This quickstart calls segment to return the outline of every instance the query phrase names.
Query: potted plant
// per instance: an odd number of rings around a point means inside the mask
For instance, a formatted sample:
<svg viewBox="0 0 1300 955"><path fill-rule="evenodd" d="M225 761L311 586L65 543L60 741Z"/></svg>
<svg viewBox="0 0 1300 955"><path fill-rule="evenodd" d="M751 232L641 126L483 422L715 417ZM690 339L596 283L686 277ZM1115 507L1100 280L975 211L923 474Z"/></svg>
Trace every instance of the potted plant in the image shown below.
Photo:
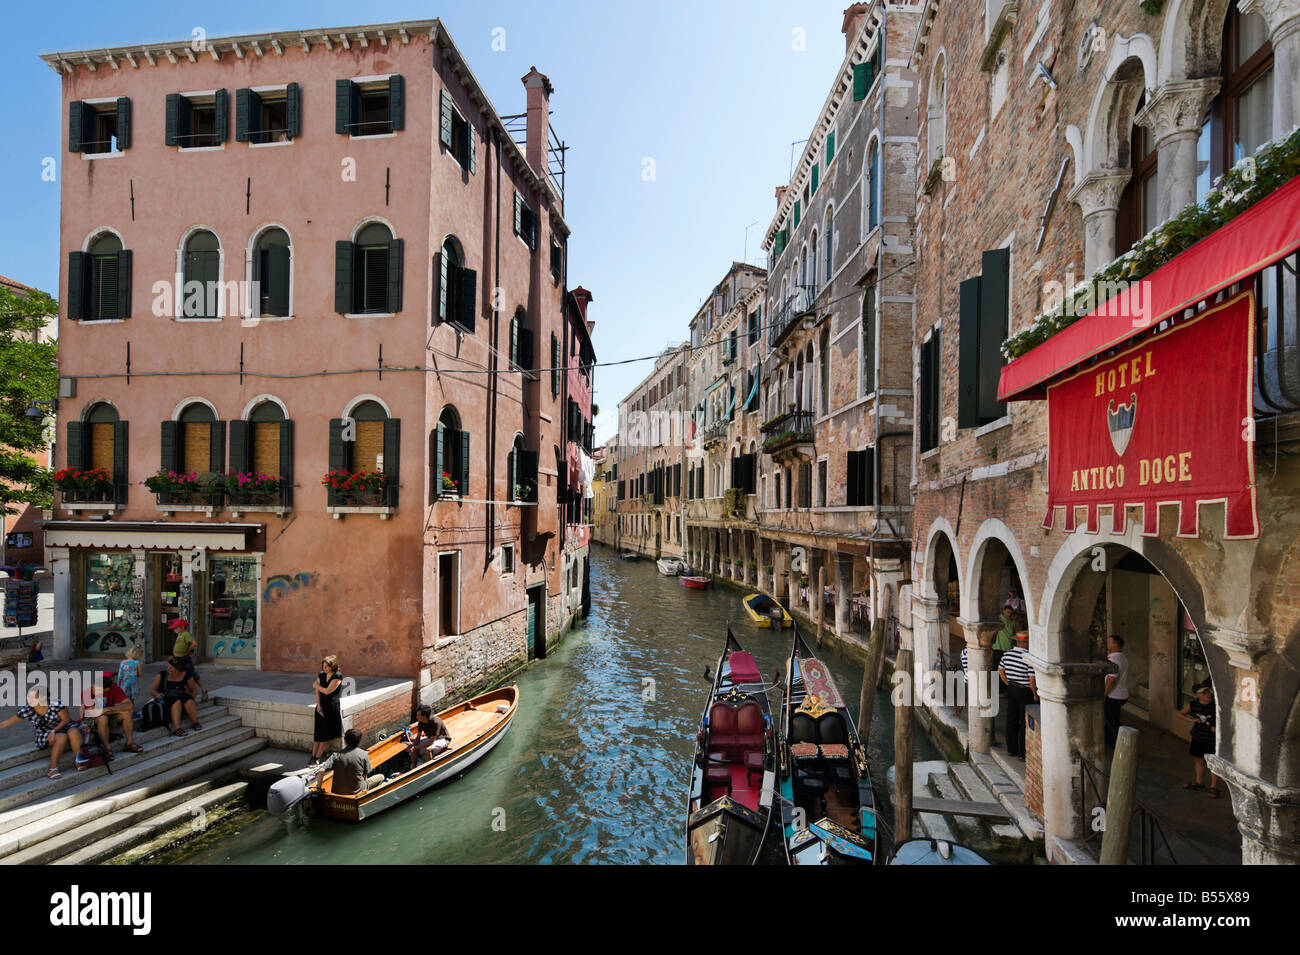
<svg viewBox="0 0 1300 955"><path fill-rule="evenodd" d="M798 578L800 587L807 587L809 582L809 578L805 575L802 575Z"/></svg>
<svg viewBox="0 0 1300 955"><path fill-rule="evenodd" d="M147 478L144 483L149 490L157 495L159 504L177 504L210 505L214 503L214 497L225 491L225 475L213 472L179 472L171 470L161 471Z"/></svg>
<svg viewBox="0 0 1300 955"><path fill-rule="evenodd" d="M522 482L514 485L513 490L513 500L516 502L525 502L531 500L533 492L533 486L531 482Z"/></svg>
<svg viewBox="0 0 1300 955"><path fill-rule="evenodd" d="M114 489L114 485L111 476L107 470L102 468L82 469L67 467L55 473L54 480L55 486L62 492L65 503L83 503L111 501Z"/></svg>
<svg viewBox="0 0 1300 955"><path fill-rule="evenodd" d="M440 478L440 487L439 496L443 498L459 498L458 484L449 472L443 471Z"/></svg>
<svg viewBox="0 0 1300 955"><path fill-rule="evenodd" d="M322 483L330 490L331 503L342 506L351 505L379 505L384 502L387 483L387 477L383 472L364 470L354 472L344 469L334 469L323 476Z"/></svg>
<svg viewBox="0 0 1300 955"><path fill-rule="evenodd" d="M232 472L225 475L224 485L227 498L233 503L260 505L274 504L281 489L282 483L280 477L250 472Z"/></svg>
<svg viewBox="0 0 1300 955"><path fill-rule="evenodd" d="M770 564L764 564L763 569L764 573L770 576L774 570L774 565Z"/></svg>

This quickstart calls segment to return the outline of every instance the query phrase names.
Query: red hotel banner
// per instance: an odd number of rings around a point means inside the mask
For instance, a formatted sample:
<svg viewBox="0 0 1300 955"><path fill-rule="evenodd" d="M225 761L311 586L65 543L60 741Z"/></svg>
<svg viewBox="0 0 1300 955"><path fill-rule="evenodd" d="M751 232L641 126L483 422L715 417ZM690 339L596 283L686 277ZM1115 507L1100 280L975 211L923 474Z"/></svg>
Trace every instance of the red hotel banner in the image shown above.
<svg viewBox="0 0 1300 955"><path fill-rule="evenodd" d="M1043 526L1052 528L1056 507L1065 508L1065 531L1075 530L1075 507L1087 507L1087 533L1099 531L1098 508L1111 509L1117 534L1126 532L1126 507L1142 506L1144 536L1158 535L1160 506L1179 506L1178 537L1199 537L1199 505L1218 502L1226 504L1226 540L1259 537L1255 487L1253 439L1254 294L1248 290L1075 375L1048 385L1049 427L1048 511Z"/></svg>

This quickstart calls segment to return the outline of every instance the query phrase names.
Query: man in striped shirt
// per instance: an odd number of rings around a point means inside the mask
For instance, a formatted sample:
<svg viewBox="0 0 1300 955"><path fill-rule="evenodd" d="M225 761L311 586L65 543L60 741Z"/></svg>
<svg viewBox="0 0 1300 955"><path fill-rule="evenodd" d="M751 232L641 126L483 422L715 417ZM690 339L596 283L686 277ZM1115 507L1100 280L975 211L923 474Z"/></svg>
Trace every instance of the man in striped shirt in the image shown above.
<svg viewBox="0 0 1300 955"><path fill-rule="evenodd" d="M1022 632L1016 637L1016 646L1004 653L998 667L999 676L1006 687L1008 699L1006 733L1008 754L1023 759L1025 755L1025 707L1037 699L1035 674L1027 658L1028 633Z"/></svg>

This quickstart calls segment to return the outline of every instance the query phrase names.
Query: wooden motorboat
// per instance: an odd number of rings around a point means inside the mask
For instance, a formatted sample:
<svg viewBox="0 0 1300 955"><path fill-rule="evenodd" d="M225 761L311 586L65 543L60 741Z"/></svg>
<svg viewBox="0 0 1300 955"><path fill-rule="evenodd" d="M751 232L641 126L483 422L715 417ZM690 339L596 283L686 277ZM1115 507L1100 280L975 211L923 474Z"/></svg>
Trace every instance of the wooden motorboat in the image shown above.
<svg viewBox="0 0 1300 955"><path fill-rule="evenodd" d="M758 667L752 655L743 649L729 630L701 722L691 771L686 830L686 859L688 865L753 865L758 859L772 816L776 785L776 743L771 709Z"/></svg>
<svg viewBox="0 0 1300 955"><path fill-rule="evenodd" d="M636 552L630 551L623 551L620 556L622 560L635 562L639 560L639 556Z"/></svg>
<svg viewBox="0 0 1300 955"><path fill-rule="evenodd" d="M929 838L911 838L895 844L886 864L893 865L992 865L989 861L973 849L944 840Z"/></svg>
<svg viewBox="0 0 1300 955"><path fill-rule="evenodd" d="M679 578L682 585L688 588L701 590L709 587L711 582L711 578L706 576L698 576L686 575Z"/></svg>
<svg viewBox="0 0 1300 955"><path fill-rule="evenodd" d="M659 573L665 576L674 576L690 574L690 567L682 560L678 558L668 557L659 559L656 563Z"/></svg>
<svg viewBox="0 0 1300 955"><path fill-rule="evenodd" d="M782 737L778 763L782 801L783 838L789 863L798 865L875 864L878 847L876 813L865 748L861 745L855 726L828 668L814 656L795 628L787 671L781 723Z"/></svg>
<svg viewBox="0 0 1300 955"><path fill-rule="evenodd" d="M792 626L793 622L788 612L774 599L764 594L754 593L742 597L742 603L752 623L756 626L770 629L777 610L780 611L783 626L787 627Z"/></svg>
<svg viewBox="0 0 1300 955"><path fill-rule="evenodd" d="M453 738L449 747L430 761L391 775L383 782L361 794L341 795L332 793L333 772L328 772L310 789L314 815L348 821L359 821L400 803L464 771L484 756L504 738L518 708L519 692L517 686L511 685L482 694L437 714L447 726ZM407 734L398 732L368 748L371 765L377 774L406 765ZM412 724L407 729L413 733L417 724Z"/></svg>

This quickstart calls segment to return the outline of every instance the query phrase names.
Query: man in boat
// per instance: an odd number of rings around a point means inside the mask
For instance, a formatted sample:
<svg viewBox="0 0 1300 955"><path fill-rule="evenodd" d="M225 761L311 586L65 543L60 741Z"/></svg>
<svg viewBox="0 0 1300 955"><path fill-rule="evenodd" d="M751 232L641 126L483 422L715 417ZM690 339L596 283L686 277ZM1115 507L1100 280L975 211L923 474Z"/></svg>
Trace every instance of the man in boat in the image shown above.
<svg viewBox="0 0 1300 955"><path fill-rule="evenodd" d="M335 795L357 795L384 781L383 774L373 774L367 751L360 747L362 736L361 732L353 727L344 732L345 748L329 756L320 766L321 773L333 770L333 777L330 790Z"/></svg>
<svg viewBox="0 0 1300 955"><path fill-rule="evenodd" d="M433 713L430 704L421 704L417 710L417 736L410 746L413 760L416 765L430 760L450 746L451 735L445 723Z"/></svg>

